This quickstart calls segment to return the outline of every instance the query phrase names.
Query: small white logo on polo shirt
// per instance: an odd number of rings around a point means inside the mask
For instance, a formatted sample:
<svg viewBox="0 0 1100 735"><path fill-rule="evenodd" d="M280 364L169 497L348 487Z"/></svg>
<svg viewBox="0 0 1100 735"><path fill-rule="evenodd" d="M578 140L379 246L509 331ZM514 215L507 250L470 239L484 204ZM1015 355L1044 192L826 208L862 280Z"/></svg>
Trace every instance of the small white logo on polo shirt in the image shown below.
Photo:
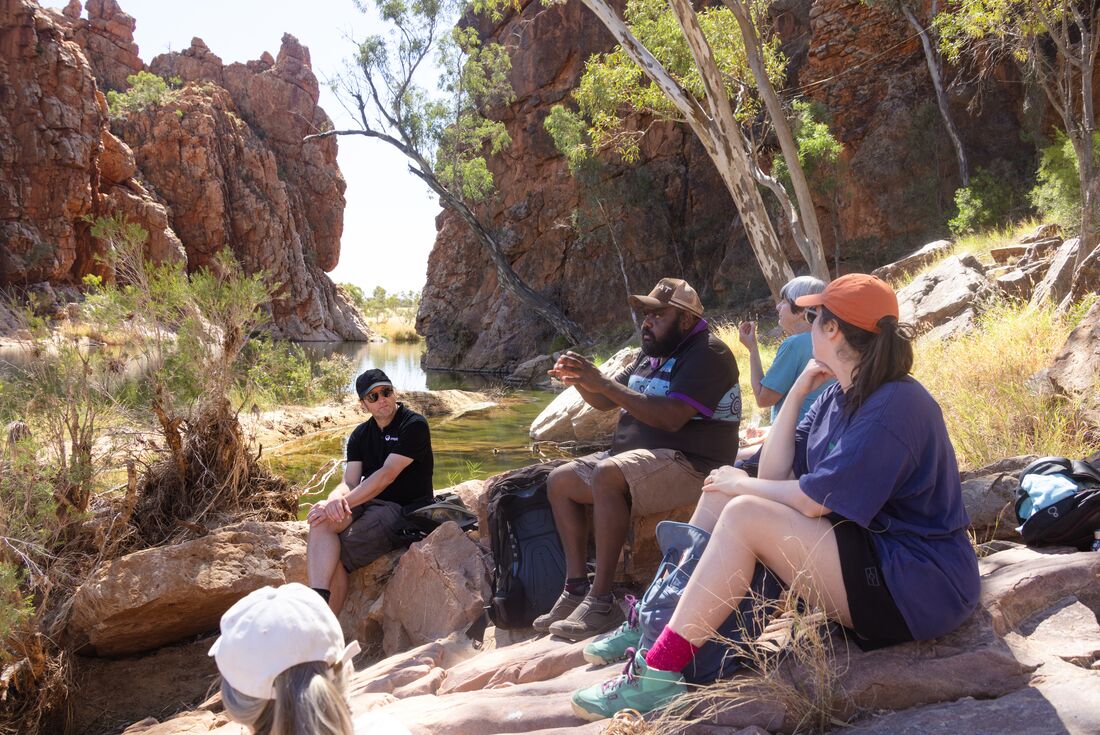
<svg viewBox="0 0 1100 735"><path fill-rule="evenodd" d="M387 441L391 441L395 442L400 440L398 436L392 436L388 434L384 434L384 440Z"/></svg>

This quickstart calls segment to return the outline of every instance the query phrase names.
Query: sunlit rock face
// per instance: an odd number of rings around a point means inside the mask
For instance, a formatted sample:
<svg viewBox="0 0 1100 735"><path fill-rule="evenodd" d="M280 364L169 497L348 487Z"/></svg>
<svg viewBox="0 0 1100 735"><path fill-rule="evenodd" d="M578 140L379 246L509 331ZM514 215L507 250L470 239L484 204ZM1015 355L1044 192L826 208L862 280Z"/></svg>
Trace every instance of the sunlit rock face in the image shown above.
<svg viewBox="0 0 1100 735"><path fill-rule="evenodd" d="M573 178L542 124L552 105L567 102L590 54L612 48L612 40L582 3L548 7L528 1L521 12L480 28L484 38L511 46L516 102L493 114L507 124L513 145L489 163L497 184L497 196L479 210L502 237L510 262L519 275L589 331L617 335L629 331L626 291L647 292L662 275L686 277L701 293L706 307L739 306L768 294L731 201L701 145L685 127L636 119L635 126L647 130L638 164L627 168L608 156L599 172ZM790 60L786 97L799 93L823 104L844 147L845 187L835 201L816 201L826 252L832 263L838 238L843 270L868 270L945 232L959 178L920 45L902 16L852 0L782 0L771 5L772 23ZM502 370L560 345L551 329L500 287L488 257L458 217L446 210L437 220L437 239L430 260L417 328L428 340L427 366ZM1034 150L1019 144L1024 117L1017 87L996 82L1015 73L1010 66L994 69L983 89L947 70L950 104L974 167L995 165L1020 176L1034 167ZM782 225L778 228L792 259L798 257Z"/></svg>
<svg viewBox="0 0 1100 735"><path fill-rule="evenodd" d="M4 0L0 5L0 144L0 283L73 282L102 268L96 257L104 247L90 236L88 218L119 212L151 233L146 251L154 260L184 260L193 269L209 265L214 254L227 247L249 273L264 270L278 287L270 306L274 334L298 340L366 339L370 334L359 313L325 274L338 264L346 188L336 161L336 139L303 142L305 136L331 126L328 117L318 105L319 87L311 68L309 53L293 36L285 34L277 58L265 53L260 60L226 66L197 38L186 51L156 57L148 70L186 83L175 99L109 122L102 90L125 90L129 75L145 70L132 39L136 21L111 0L73 1L61 12L42 9L28 0Z"/></svg>

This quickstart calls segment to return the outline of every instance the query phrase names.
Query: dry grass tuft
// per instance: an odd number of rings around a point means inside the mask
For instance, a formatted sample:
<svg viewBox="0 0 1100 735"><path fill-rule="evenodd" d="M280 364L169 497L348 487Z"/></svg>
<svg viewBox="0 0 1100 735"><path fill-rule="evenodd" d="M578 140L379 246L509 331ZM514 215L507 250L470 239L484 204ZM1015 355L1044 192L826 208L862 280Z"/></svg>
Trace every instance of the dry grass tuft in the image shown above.
<svg viewBox="0 0 1100 735"><path fill-rule="evenodd" d="M1084 420L1079 402L1038 390L1045 381L1032 378L1048 366L1093 300L1089 299L1063 315L1051 306L1039 307L1013 302L1002 302L985 311L973 333L946 342L921 337L916 340L914 375L939 402L962 470L977 468L1006 457L1024 454L1084 456L1090 453L1089 424Z"/></svg>
<svg viewBox="0 0 1100 735"><path fill-rule="evenodd" d="M736 721L739 727L753 721L768 729L782 726L784 732L819 733L845 724L840 715L851 709L839 683L845 669L839 666L833 638L825 612L800 602L796 592L787 591L779 602L778 613L765 625L761 624L766 611L776 610L775 601L755 600L754 611L764 632L754 641L743 643L715 636L740 652L745 664L742 673L694 689L650 718L651 730L637 729L606 732L670 735L700 724ZM801 587L796 580L795 591Z"/></svg>

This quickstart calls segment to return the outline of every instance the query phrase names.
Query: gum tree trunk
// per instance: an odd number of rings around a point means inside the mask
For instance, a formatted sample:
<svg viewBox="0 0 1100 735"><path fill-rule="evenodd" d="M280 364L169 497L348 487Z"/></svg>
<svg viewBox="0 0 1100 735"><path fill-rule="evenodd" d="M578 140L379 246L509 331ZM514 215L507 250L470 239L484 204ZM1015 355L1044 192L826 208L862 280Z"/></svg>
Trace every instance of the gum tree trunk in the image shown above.
<svg viewBox="0 0 1100 735"><path fill-rule="evenodd" d="M695 59L702 72L707 94L707 109L687 95L653 55L637 40L621 17L603 0L581 0L608 30L626 53L679 110L702 143L732 197L761 270L773 296L777 298L782 286L793 277L793 272L769 219L752 172L753 167L746 142L735 120L711 51L704 37L688 0L672 0L671 5L681 23Z"/></svg>

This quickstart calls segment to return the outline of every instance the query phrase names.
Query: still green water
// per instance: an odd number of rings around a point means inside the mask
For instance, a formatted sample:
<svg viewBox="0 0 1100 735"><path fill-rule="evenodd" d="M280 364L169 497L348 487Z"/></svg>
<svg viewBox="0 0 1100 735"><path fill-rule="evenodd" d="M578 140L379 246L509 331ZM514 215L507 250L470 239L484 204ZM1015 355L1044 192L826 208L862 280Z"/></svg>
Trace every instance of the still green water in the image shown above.
<svg viewBox="0 0 1100 735"><path fill-rule="evenodd" d="M495 407L456 418L429 418L435 463L434 487L440 490L470 479L483 479L500 472L524 466L538 460L540 456L531 451L528 433L531 422L554 397L553 392L519 390L508 392ZM411 389L457 388L482 391L492 383L482 376L424 374L419 367L420 345L333 345L314 349L318 356L338 351L352 358L356 373L369 367L379 367L388 373L400 390L405 384ZM317 473L343 457L344 443L350 427L337 430L322 430L287 443L263 458L269 467L297 487L306 487ZM342 467L337 469L319 491L303 498L304 503L324 497L341 479Z"/></svg>

